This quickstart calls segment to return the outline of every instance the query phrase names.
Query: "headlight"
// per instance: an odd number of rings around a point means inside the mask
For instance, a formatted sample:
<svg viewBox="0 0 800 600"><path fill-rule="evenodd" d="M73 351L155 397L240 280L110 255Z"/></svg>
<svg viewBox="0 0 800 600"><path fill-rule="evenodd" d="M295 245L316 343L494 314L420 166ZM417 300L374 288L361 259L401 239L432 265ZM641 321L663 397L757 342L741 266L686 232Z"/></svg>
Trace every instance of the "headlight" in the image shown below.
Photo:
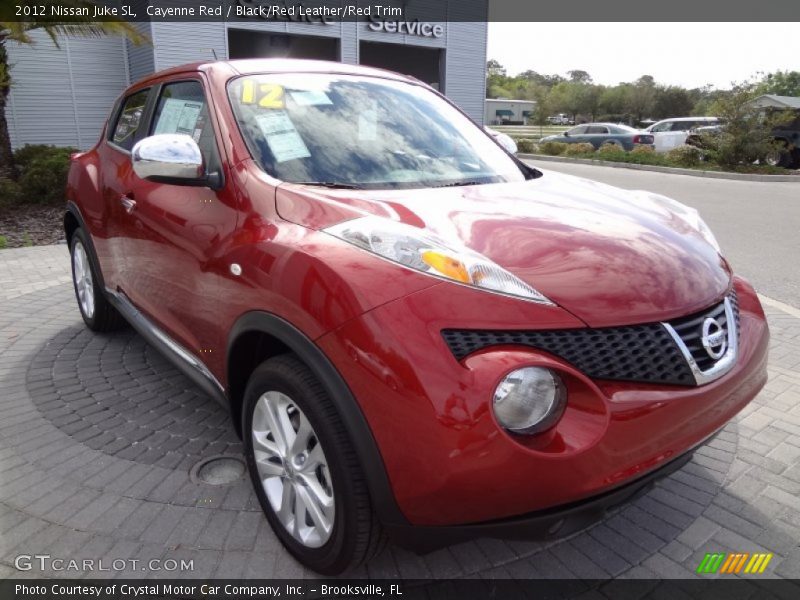
<svg viewBox="0 0 800 600"><path fill-rule="evenodd" d="M466 248L456 246L425 230L379 217L368 216L338 224L324 230L329 234L389 260L430 275L493 292L517 297L544 304L553 305L549 299L514 275L483 256Z"/></svg>
<svg viewBox="0 0 800 600"><path fill-rule="evenodd" d="M539 367L526 367L508 373L496 388L493 400L493 410L498 422L509 431L520 434L535 434L551 427L556 423L563 413L566 401L566 389L559 376L550 369Z"/></svg>

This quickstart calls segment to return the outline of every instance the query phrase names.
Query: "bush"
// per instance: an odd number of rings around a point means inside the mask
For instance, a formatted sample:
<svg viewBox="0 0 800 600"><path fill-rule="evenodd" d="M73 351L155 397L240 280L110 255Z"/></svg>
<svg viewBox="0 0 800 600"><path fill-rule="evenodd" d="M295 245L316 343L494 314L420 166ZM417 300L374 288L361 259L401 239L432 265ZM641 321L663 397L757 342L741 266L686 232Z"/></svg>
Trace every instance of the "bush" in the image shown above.
<svg viewBox="0 0 800 600"><path fill-rule="evenodd" d="M667 160L680 166L687 167L694 167L700 164L702 159L702 153L700 149L694 146L688 145L682 145L669 150L666 154Z"/></svg>
<svg viewBox="0 0 800 600"><path fill-rule="evenodd" d="M588 154L592 154L596 151L594 147L591 143L577 143L573 144L569 144L564 153L567 156L572 156Z"/></svg>
<svg viewBox="0 0 800 600"><path fill-rule="evenodd" d="M0 178L0 209L4 208L17 202L20 200L20 187L18 183L8 178Z"/></svg>
<svg viewBox="0 0 800 600"><path fill-rule="evenodd" d="M655 150L652 146L644 146L640 145L634 147L630 154L639 155L650 155L654 154Z"/></svg>
<svg viewBox="0 0 800 600"><path fill-rule="evenodd" d="M516 141L518 152L523 153L531 153L535 151L535 144L533 140L529 139L517 139Z"/></svg>
<svg viewBox="0 0 800 600"><path fill-rule="evenodd" d="M555 142L549 141L547 142L540 143L538 147L540 152L547 155L556 156L564 154L568 146L568 144L560 142Z"/></svg>
<svg viewBox="0 0 800 600"><path fill-rule="evenodd" d="M4 189L0 185L0 194L8 194L8 200L34 204L58 204L64 201L68 170L69 170L70 156L76 149L67 147L63 148L45 145L27 145L14 152L15 159L21 175L15 185L17 189L15 194L11 188Z"/></svg>
<svg viewBox="0 0 800 600"><path fill-rule="evenodd" d="M598 149L596 153L599 158L610 161L617 160L625 160L627 156L626 151L621 146L614 144L604 144Z"/></svg>

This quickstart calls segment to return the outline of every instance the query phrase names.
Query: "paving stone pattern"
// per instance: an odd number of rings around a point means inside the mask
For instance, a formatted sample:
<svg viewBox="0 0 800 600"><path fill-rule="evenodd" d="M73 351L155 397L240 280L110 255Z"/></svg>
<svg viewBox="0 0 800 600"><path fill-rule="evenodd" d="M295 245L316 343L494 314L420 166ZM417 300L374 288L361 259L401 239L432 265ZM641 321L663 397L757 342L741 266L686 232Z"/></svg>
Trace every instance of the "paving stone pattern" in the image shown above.
<svg viewBox="0 0 800 600"><path fill-rule="evenodd" d="M224 487L194 482L188 472L199 460L222 454L237 455L242 451L225 411L208 399L131 330L96 336L83 328L72 293L65 245L0 251L0 577L78 576L83 577L316 577L284 552L261 513L246 478ZM763 392L709 445L697 451L692 461L638 499L615 510L601 522L568 538L545 543L482 539L419 556L391 546L351 577L474 578L690 578L706 552L774 552L766 577L800 578L800 319L775 309L768 310L772 336L769 383ZM118 572L16 571L14 561L19 554L38 554L81 559L191 560L195 569L179 573L129 568Z"/></svg>

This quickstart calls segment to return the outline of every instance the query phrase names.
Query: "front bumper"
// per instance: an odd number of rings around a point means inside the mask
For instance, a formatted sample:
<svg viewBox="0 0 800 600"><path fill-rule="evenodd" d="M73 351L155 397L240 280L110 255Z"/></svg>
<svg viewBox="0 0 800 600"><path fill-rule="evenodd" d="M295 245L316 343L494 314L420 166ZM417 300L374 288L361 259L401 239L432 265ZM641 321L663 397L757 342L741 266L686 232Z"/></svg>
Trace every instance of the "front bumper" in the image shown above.
<svg viewBox="0 0 800 600"><path fill-rule="evenodd" d="M560 506L510 518L464 525L442 526L385 525L387 533L395 544L418 553L426 553L448 546L479 538L542 540L564 537L581 530L600 520L611 510L647 492L656 481L678 470L691 460L694 451L689 451L645 475L614 489L591 498Z"/></svg>
<svg viewBox="0 0 800 600"><path fill-rule="evenodd" d="M558 357L533 349L510 345L487 348L456 362L441 336L441 330L468 325L477 329L514 328L506 323L541 323L536 307L491 296L479 291L447 285L435 286L377 308L316 340L347 382L360 405L377 442L399 508L411 525L428 528L490 522L536 513L567 510L576 503L620 490L674 461L720 429L756 395L766 381L768 330L763 312L753 289L741 279L735 281L740 307L740 341L738 362L728 374L709 384L696 387L592 380ZM567 385L569 396L565 415L551 431L535 437L512 436L495 423L490 400L497 384L507 372L523 366L542 366L557 370Z"/></svg>

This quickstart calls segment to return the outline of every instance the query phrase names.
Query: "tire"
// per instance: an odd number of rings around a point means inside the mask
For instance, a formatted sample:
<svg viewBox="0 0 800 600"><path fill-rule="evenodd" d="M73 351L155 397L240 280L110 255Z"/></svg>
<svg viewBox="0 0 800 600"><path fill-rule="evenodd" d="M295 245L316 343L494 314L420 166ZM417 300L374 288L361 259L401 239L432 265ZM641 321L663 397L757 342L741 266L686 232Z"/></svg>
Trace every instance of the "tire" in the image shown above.
<svg viewBox="0 0 800 600"><path fill-rule="evenodd" d="M78 228L73 234L70 243L70 251L73 285L79 310L86 325L90 330L97 332L106 332L120 329L126 325L125 320L109 302L104 291L99 284L99 279L93 265L90 254L91 250L83 230Z"/></svg>
<svg viewBox="0 0 800 600"><path fill-rule="evenodd" d="M272 528L286 549L302 564L322 574L335 575L357 566L375 555L385 545L385 536L373 510L365 479L356 454L337 412L320 382L304 364L291 353L269 359L256 368L248 381L244 397L242 417L245 457L258 500ZM290 450L281 440L290 440L294 434L300 443Z"/></svg>
<svg viewBox="0 0 800 600"><path fill-rule="evenodd" d="M787 168L792 168L795 161L793 159L792 153L784 143L783 148L776 149L775 152L771 153L766 157L765 161L769 166Z"/></svg>

